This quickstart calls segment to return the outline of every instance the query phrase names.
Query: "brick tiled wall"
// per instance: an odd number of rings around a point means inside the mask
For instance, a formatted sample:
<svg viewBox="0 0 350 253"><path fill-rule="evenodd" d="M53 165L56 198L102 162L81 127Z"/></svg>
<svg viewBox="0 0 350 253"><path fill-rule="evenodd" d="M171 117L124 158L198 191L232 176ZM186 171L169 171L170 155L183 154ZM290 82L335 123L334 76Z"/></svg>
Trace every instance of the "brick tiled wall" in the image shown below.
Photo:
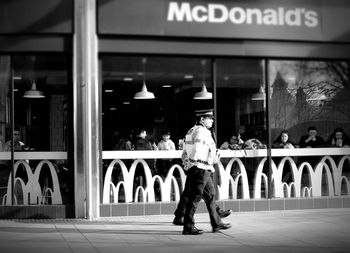
<svg viewBox="0 0 350 253"><path fill-rule="evenodd" d="M260 211L285 210L319 209L326 208L350 208L350 196L344 196L342 197L297 198L283 199L285 198L267 199L260 199L256 200L252 199L248 200L225 200L217 201L217 204L223 209L231 209L235 212ZM104 204L100 204L100 216L103 217L149 215L164 215L173 214L177 206L177 202L157 202L155 203L136 203ZM204 202L201 201L196 212L200 213L207 212Z"/></svg>

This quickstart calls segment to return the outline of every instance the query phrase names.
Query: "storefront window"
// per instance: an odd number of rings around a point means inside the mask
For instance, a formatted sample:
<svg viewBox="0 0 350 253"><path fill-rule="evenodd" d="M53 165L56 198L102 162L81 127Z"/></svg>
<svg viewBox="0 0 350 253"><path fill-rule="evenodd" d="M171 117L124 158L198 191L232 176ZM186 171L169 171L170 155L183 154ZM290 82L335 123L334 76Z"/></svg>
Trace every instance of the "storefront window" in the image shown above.
<svg viewBox="0 0 350 253"><path fill-rule="evenodd" d="M287 61L273 60L269 62L269 75L271 95L271 122L272 140L276 139L279 133L283 130L288 130L291 139L298 145L302 147L308 146L319 147L344 146L346 143L338 144L332 143L331 136L335 129L339 128L343 129L345 135L349 136L350 132L350 106L349 63L340 61ZM325 141L314 146L299 142L302 136L307 135L309 127L316 128L317 135Z"/></svg>
<svg viewBox="0 0 350 253"><path fill-rule="evenodd" d="M156 144L160 141L164 130L169 131L177 149L181 149L180 142L194 122L194 110L201 108L215 108L215 125L217 136L217 145L221 150L221 160L217 167L218 184L226 188L226 192L218 190L219 198L259 198L291 196L306 196L311 194L311 185L309 174L325 156L325 149L320 152L310 148L300 153L299 149L287 153L274 143L283 130L287 130L290 144L295 148L308 148L310 144L301 145L302 136L307 136L310 127L317 131L319 146L313 147L350 147L347 139L340 143L329 138L336 128L343 129L343 136L349 135L350 123L348 65L344 62L267 60L267 59L167 57L121 56L102 56L101 58L102 66L102 96L103 150L139 150L135 141L141 130L145 128L149 142ZM111 152L114 162L104 159L103 175L115 168L117 172L104 183L104 203L116 201L108 199L110 191L116 191L127 175L121 173L120 165L113 163L122 160L130 172L133 163L136 172L133 183L133 191L129 190L129 201L150 183L154 188L156 200L161 199L156 181L152 181L152 177L159 176L164 179L168 177L167 173L169 166L158 165L162 158L159 152L153 152L154 159L146 158L143 165L138 164L139 157L119 152ZM203 84L213 94L212 98L198 100L194 99L196 93L202 90ZM307 166L307 169L300 169L301 179L296 188L293 180L294 166ZM146 99L135 99L135 95L145 86L147 87ZM322 184L322 192L317 194L328 195L330 190ZM145 183L146 176L139 167L147 167L148 183ZM181 166L180 153L170 158L175 158L177 164ZM273 150L268 149L270 137ZM344 158L332 157L336 162ZM129 140L129 147L125 143L125 138ZM110 181L116 186L110 189ZM143 201L135 197L134 201ZM349 170L347 163L344 169Z"/></svg>
<svg viewBox="0 0 350 253"><path fill-rule="evenodd" d="M157 144L161 139L163 131L169 131L177 149L179 148L179 140L184 138L187 130L195 123L194 114L195 109L204 107L213 108L213 100L194 100L195 92L200 92L204 83L209 91L212 92L211 63L210 59L198 58L156 57L112 56L102 56L102 111L103 133L103 150L125 150L125 146L121 143L126 136L133 141L140 130L145 129L149 138ZM154 99L135 99L135 94L142 89L144 83L148 91L154 93Z"/></svg>
<svg viewBox="0 0 350 253"><path fill-rule="evenodd" d="M73 191L74 187L73 176L73 168L68 164L67 151L72 143L69 143L69 103L69 98L72 91L69 70L70 66L68 57L60 55L28 54L1 56L1 73L0 107L1 113L1 173L0 184L1 188L0 197L1 204L6 205L16 204L20 205L35 204L61 204L73 201Z"/></svg>

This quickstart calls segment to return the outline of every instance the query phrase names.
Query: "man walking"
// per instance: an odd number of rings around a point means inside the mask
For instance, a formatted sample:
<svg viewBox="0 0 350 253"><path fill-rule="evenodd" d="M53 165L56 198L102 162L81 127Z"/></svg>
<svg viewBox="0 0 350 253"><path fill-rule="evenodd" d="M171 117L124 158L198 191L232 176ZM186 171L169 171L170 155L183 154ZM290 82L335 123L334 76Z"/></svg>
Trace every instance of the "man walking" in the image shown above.
<svg viewBox="0 0 350 253"><path fill-rule="evenodd" d="M228 223L223 223L216 210L215 203L215 189L212 175L215 171L213 166L219 161L219 155L211 130L214 120L213 113L213 109L201 110L196 111L196 125L190 129L186 135L182 157L184 169L187 173L186 183L185 187L188 191L188 200L185 211L183 233L185 235L198 235L203 233L203 231L196 228L194 221L194 215L199 202L203 198L207 207L213 232L217 232L222 229L227 229L232 226ZM203 194L205 190L207 194Z"/></svg>
<svg viewBox="0 0 350 253"><path fill-rule="evenodd" d="M186 207L188 200L188 190L185 186L185 188L182 193L178 204L176 209L174 213L175 216L173 222L174 225L184 225L184 216ZM223 210L220 208L220 206L215 203L216 210L218 214L221 218L224 218L228 216L232 213L232 210L231 209ZM207 195L208 195L208 198L210 193L208 193L205 189L202 196ZM203 199L205 198L204 196Z"/></svg>

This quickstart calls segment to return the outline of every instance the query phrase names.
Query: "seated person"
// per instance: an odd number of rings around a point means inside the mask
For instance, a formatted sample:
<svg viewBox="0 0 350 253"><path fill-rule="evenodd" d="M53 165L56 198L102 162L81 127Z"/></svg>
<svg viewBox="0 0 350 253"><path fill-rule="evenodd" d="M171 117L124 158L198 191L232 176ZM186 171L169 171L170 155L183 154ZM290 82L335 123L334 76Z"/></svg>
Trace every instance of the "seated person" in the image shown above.
<svg viewBox="0 0 350 253"><path fill-rule="evenodd" d="M31 149L25 145L21 140L21 134L19 130L17 129L15 129L13 133L14 137L13 136L14 144L14 150L17 151L23 151ZM8 152L11 151L12 141L11 139L4 144L3 150L4 152Z"/></svg>
<svg viewBox="0 0 350 253"><path fill-rule="evenodd" d="M317 135L317 130L315 126L310 126L308 129L308 134L301 137L299 142L299 146L302 148L315 148L324 147L326 143L325 142L323 138Z"/></svg>
<svg viewBox="0 0 350 253"><path fill-rule="evenodd" d="M121 137L119 141L115 146L114 148L117 150L134 150L134 144L132 142L132 131L128 132L127 131L123 131L121 134Z"/></svg>
<svg viewBox="0 0 350 253"><path fill-rule="evenodd" d="M272 146L272 148L276 148L293 149L295 145L295 144L292 143L289 138L289 134L287 130L283 130L273 143Z"/></svg>
<svg viewBox="0 0 350 253"><path fill-rule="evenodd" d="M257 139L256 138L253 138L246 140L243 145L243 148L246 149L266 149L267 147L267 146Z"/></svg>
<svg viewBox="0 0 350 253"><path fill-rule="evenodd" d="M158 144L157 146L158 150L175 150L175 146L174 142L170 139L170 132L168 131L164 131L162 135L162 139Z"/></svg>
<svg viewBox="0 0 350 253"><path fill-rule="evenodd" d="M153 145L153 143L147 135L147 131L144 129L140 129L137 133L137 135L134 150L157 150L157 149L156 145ZM154 159L144 159L148 165L153 175L157 174L156 165L156 160Z"/></svg>
<svg viewBox="0 0 350 253"><path fill-rule="evenodd" d="M327 144L332 147L350 147L350 140L342 128L336 128L332 134L329 137L327 141Z"/></svg>
<svg viewBox="0 0 350 253"><path fill-rule="evenodd" d="M325 142L323 138L317 135L317 131L316 127L312 126L311 125L308 129L308 134L301 137L299 143L299 147L302 148L316 148L325 147ZM307 162L314 168L317 164L319 161L319 157L317 156L306 156L298 158L298 162L301 164L303 162Z"/></svg>
<svg viewBox="0 0 350 253"><path fill-rule="evenodd" d="M229 149L234 150L240 149L242 148L242 144L244 143L242 139L241 140L238 134L238 136L234 135L232 135L229 141L224 142L220 147L220 149L225 150Z"/></svg>
<svg viewBox="0 0 350 253"><path fill-rule="evenodd" d="M174 142L170 139L170 132L168 131L164 131L162 134L162 139L158 144L157 146L158 150L165 150L167 151L172 150L176 150ZM157 162L157 168L158 172L163 178L166 177L167 174L169 170L173 163L172 164L172 159L158 159Z"/></svg>
<svg viewBox="0 0 350 253"><path fill-rule="evenodd" d="M146 138L147 136L147 131L145 129L141 129L138 133L137 138L136 136L135 150L153 150L152 143Z"/></svg>

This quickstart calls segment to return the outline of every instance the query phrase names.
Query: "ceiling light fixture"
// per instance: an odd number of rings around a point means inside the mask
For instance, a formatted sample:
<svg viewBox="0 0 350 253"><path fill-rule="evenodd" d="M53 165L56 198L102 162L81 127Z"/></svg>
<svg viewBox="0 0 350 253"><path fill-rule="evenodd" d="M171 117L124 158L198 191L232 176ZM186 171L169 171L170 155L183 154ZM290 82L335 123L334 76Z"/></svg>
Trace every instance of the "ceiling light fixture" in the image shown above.
<svg viewBox="0 0 350 253"><path fill-rule="evenodd" d="M259 91L259 92L253 94L251 98L251 100L257 101L261 100L265 100L266 95L265 94L263 87L264 86L260 86Z"/></svg>
<svg viewBox="0 0 350 253"><path fill-rule="evenodd" d="M145 81L143 81L143 85L141 91L140 91L136 93L135 92L134 99L155 99L155 97L153 93L148 91L146 85Z"/></svg>
<svg viewBox="0 0 350 253"><path fill-rule="evenodd" d="M45 96L43 92L39 90L37 90L36 83L36 82L37 81L33 80L32 85L30 90L25 91L24 95L22 96L25 98L45 98Z"/></svg>
<svg viewBox="0 0 350 253"><path fill-rule="evenodd" d="M202 90L199 92L195 93L194 97L193 98L197 100L208 100L212 99L212 93L207 91L207 89L205 83L205 75L204 70L205 72L205 67L206 61L204 60L201 61L202 67Z"/></svg>
<svg viewBox="0 0 350 253"><path fill-rule="evenodd" d="M141 91L135 93L134 98L135 99L155 99L155 97L153 93L148 91L147 88L145 78L145 68L146 58L142 58L143 74L143 83Z"/></svg>
<svg viewBox="0 0 350 253"><path fill-rule="evenodd" d="M206 100L212 99L212 93L208 92L206 86L204 82L203 83L201 92L197 92L194 96L194 99L200 99L204 100L208 99Z"/></svg>

